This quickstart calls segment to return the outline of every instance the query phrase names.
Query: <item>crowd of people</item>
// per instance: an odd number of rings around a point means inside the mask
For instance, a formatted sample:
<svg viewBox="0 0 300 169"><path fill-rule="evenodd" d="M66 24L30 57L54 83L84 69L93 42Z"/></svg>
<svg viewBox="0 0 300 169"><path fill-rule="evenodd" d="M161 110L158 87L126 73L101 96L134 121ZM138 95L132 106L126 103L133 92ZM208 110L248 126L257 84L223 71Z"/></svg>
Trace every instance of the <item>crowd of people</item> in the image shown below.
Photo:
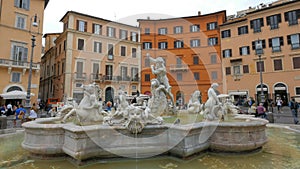
<svg viewBox="0 0 300 169"><path fill-rule="evenodd" d="M21 122L22 123L26 121L28 121L35 120L38 116L37 117L38 107L34 102L29 112L27 112L27 111L22 104L13 105L10 103L6 104L8 105L3 104L0 108L0 116L14 116L14 127L16 127L16 124L19 119Z"/></svg>

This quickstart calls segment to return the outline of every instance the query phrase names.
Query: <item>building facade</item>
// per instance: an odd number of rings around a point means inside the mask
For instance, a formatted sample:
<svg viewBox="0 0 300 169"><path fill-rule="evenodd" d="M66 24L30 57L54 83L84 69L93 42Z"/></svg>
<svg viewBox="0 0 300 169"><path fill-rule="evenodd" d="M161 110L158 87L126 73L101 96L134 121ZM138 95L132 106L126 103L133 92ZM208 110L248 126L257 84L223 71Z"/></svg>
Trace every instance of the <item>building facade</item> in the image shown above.
<svg viewBox="0 0 300 169"><path fill-rule="evenodd" d="M1 36L0 41L0 50L1 54L0 59L0 75L1 79L0 88L0 93L4 94L13 91L27 92L30 66L31 52L33 57L31 88L31 93L35 94L31 98L31 104L37 102L39 85L40 71L40 65L42 50L42 43L43 21L44 10L50 0L0 0L0 32ZM0 97L0 101L2 104L11 102L13 104L24 103L25 95L21 95L16 98L12 98L8 99ZM32 36L35 36L35 44L34 51L32 54Z"/></svg>
<svg viewBox="0 0 300 169"><path fill-rule="evenodd" d="M260 95L262 91L265 98L275 100L280 97L286 105L291 96L300 96L300 90L300 30L299 22L300 16L300 1L276 1L278 2L267 4L261 4L261 6L255 8L251 8L237 17L230 18L225 24L221 25L221 38L224 78L224 83L226 86L225 92L234 95L244 95L248 97L252 97L260 102ZM261 88L260 75L260 69L262 72L262 84L263 88ZM262 45L262 51L257 51L257 45Z"/></svg>
<svg viewBox="0 0 300 169"><path fill-rule="evenodd" d="M187 103L192 93L196 90L201 90L203 102L207 100L207 91L212 83L218 83L220 86L219 90L222 92L223 87L221 60L220 34L219 25L223 24L226 20L226 13L224 10L219 12L203 15L200 12L195 16L154 20L149 19L140 19L138 20L141 31L142 59L141 92L145 94L150 94L150 80L155 77L151 71L150 65L154 64L148 59L147 54L154 58L161 57L164 59L168 78L173 90L171 90L177 105L182 105Z"/></svg>
<svg viewBox="0 0 300 169"><path fill-rule="evenodd" d="M82 85L93 83L99 84L102 91L102 99L105 101L114 101L114 96L116 96L119 89L121 89L129 95L135 95L138 91L140 87L139 79L140 75L140 57L139 28L120 23L114 22L104 19L72 11L68 11L61 20L64 26L63 32L57 37L50 36L46 42L52 43L54 40L55 46L49 49L49 54L46 50L45 60L50 60L54 59L54 61L45 61L42 66L43 74L53 75L51 79L53 85L51 90L47 89L48 93L44 93L43 98L51 97L63 99L70 96L79 102L83 97L83 92ZM44 82L46 88L47 76L40 79ZM48 59L47 55L51 55Z"/></svg>

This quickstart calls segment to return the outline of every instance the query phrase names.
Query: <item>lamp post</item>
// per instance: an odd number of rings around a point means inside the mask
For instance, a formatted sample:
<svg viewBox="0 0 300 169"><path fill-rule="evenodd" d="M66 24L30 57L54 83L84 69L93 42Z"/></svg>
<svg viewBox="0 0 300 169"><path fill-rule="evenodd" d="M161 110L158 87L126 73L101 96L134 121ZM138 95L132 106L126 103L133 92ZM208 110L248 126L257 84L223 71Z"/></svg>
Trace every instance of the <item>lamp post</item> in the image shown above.
<svg viewBox="0 0 300 169"><path fill-rule="evenodd" d="M262 61L261 56L264 52L263 50L262 41L258 40L255 47L256 52L256 56L257 54L259 58L259 62L260 78L260 87L261 91L260 96L260 102L264 103L263 102L265 101L265 97L263 89L263 84L262 69Z"/></svg>
<svg viewBox="0 0 300 169"><path fill-rule="evenodd" d="M30 103L31 93L31 89L32 73L33 58L34 52L34 47L36 46L35 43L36 40L35 35L32 34L31 43L32 41L31 48L32 48L31 53L30 60L29 73L28 80L27 93L25 103L25 107L28 109L27 112L29 115L31 105ZM36 15L32 17L31 20L31 22L33 17L33 19L32 26L37 27L38 27L37 16L38 15ZM32 28L30 25L30 29L29 32L32 33L31 28Z"/></svg>

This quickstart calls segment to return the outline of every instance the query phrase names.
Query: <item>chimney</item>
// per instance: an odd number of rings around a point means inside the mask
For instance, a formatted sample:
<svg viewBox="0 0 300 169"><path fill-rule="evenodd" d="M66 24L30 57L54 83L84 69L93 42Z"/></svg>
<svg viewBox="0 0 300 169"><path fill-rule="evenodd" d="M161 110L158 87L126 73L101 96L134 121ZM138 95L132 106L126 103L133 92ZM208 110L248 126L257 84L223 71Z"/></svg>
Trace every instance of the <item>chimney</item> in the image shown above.
<svg viewBox="0 0 300 169"><path fill-rule="evenodd" d="M201 14L201 11L198 11L198 16L202 15Z"/></svg>

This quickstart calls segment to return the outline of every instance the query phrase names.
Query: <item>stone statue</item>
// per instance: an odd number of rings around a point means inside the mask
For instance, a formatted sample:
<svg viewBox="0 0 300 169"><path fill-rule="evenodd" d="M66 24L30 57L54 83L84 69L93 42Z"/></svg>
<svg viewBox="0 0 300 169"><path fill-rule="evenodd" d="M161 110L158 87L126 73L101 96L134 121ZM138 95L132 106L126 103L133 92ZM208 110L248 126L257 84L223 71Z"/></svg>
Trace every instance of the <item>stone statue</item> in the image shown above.
<svg viewBox="0 0 300 169"><path fill-rule="evenodd" d="M103 118L103 116L105 113L102 108L102 104L99 100L100 93L101 91L98 85L94 84L88 84L90 85L85 85L83 86L84 92L84 96L79 105L68 112L64 117L62 121L64 123L66 122L66 118L67 120L71 115L75 114L77 118L77 119L81 125L91 124L95 124L99 122L102 122Z"/></svg>
<svg viewBox="0 0 300 169"><path fill-rule="evenodd" d="M209 89L208 92L208 99L204 106L204 112L203 114L205 119L212 120L217 120L219 117L219 111L220 113L222 109L222 105L219 100L217 96L217 92L216 92L218 85L217 83L213 83Z"/></svg>
<svg viewBox="0 0 300 169"><path fill-rule="evenodd" d="M202 104L200 102L201 92L198 90L196 90L191 96L190 100L189 101L187 109L188 113L194 113L192 114L200 113L200 112L202 108Z"/></svg>
<svg viewBox="0 0 300 169"><path fill-rule="evenodd" d="M156 75L156 79L158 80L160 84L164 85L165 88L168 94L166 94L170 97L173 108L175 109L174 99L173 95L171 91L171 87L169 83L168 76L167 78L167 73L164 61L162 57L159 57L155 59L153 58L148 54L147 53L147 57L150 61L155 63L155 67L154 65L151 65L151 70L154 75Z"/></svg>

